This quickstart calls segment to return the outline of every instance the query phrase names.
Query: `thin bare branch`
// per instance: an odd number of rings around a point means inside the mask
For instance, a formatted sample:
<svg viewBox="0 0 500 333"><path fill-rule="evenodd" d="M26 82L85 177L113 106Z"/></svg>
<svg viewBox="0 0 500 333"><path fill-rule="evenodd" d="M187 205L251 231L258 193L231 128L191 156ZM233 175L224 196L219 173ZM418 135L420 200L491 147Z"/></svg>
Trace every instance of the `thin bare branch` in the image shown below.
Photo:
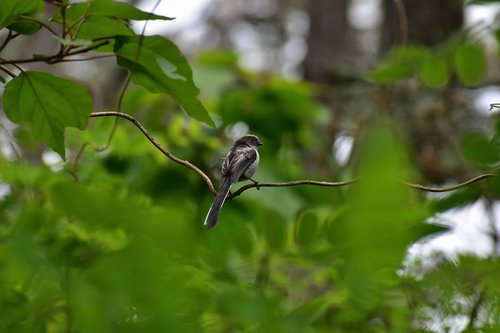
<svg viewBox="0 0 500 333"><path fill-rule="evenodd" d="M134 124L147 138L150 142L166 156L170 159L179 164L186 166L195 172L203 178L207 184L211 192L216 196L217 192L210 178L202 171L197 167L188 161L180 159L163 148L142 125L139 121L132 116L121 112L113 111L108 111L104 112L92 112L89 117L103 117L107 116L120 117L128 120ZM338 187L350 185L358 181L361 178L357 178L349 180L336 182L332 182L311 180L300 180L284 182L257 182L245 185L234 192L230 194L230 199L240 195L247 190L254 188L260 189L262 187L284 187L305 185L309 185L327 187ZM406 182L401 182L405 185L412 188L428 192L447 192L455 190L485 179L499 176L495 174L483 174L455 185L447 187L432 187ZM82 149L77 156L80 157Z"/></svg>
<svg viewBox="0 0 500 333"><path fill-rule="evenodd" d="M0 70L1 70L6 73L13 78L17 77L16 76L14 73L9 70L4 66L1 66L0 64Z"/></svg>
<svg viewBox="0 0 500 333"><path fill-rule="evenodd" d="M147 138L152 144L166 156L170 159L177 163L185 166L189 168L195 172L203 178L207 184L211 192L216 196L217 193L212 182L208 176L202 171L197 167L188 161L180 159L175 156L162 147L151 135L142 125L138 120L131 116L122 112L110 111L105 112L94 112L90 114L90 117L107 117L105 116L120 117L126 119L133 123Z"/></svg>
<svg viewBox="0 0 500 333"><path fill-rule="evenodd" d="M497 177L499 175L493 174L483 174L478 176L458 184L448 187L441 187L443 188L435 187L430 187L418 184L415 184L407 182L403 182L403 185L404 184L412 188L413 188L429 192L447 192L455 190L469 185L476 182L489 178L493 177Z"/></svg>
<svg viewBox="0 0 500 333"><path fill-rule="evenodd" d="M88 47L71 52L67 53L63 55L57 54L50 56L39 56L31 58L25 59L20 59L10 60L0 59L0 65L7 64L17 64L26 63L41 62L45 62L51 64L57 63L63 61L65 57L85 53L93 50L105 45L109 44L109 39L104 41L100 42Z"/></svg>
<svg viewBox="0 0 500 333"><path fill-rule="evenodd" d="M402 0L393 0L397 10L399 19L400 27L400 42L401 46L405 46L407 44L408 36L408 18L407 16L405 7Z"/></svg>
<svg viewBox="0 0 500 333"><path fill-rule="evenodd" d="M283 182L258 182L245 185L240 188L236 191L230 194L231 199L238 196L248 189L255 188L259 189L262 187L284 187L304 185L312 185L326 187L337 187L349 185L359 180L359 178L350 180L337 182L331 182L311 180L302 180Z"/></svg>
<svg viewBox="0 0 500 333"><path fill-rule="evenodd" d="M58 36L58 34L55 30L54 28L53 28L48 24L42 21L35 18L23 15L20 15L19 18L23 20L38 24L39 25L45 28L53 34L53 35Z"/></svg>

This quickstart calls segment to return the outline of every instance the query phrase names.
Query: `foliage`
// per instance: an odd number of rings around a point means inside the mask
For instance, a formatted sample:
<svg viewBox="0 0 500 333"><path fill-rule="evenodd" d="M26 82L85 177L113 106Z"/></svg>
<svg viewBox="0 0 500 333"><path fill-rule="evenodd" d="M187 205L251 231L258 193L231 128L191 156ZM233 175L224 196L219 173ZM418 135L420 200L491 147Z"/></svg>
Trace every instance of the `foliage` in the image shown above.
<svg viewBox="0 0 500 333"><path fill-rule="evenodd" d="M34 54L30 59L0 59L0 70L14 77L4 82L3 108L9 120L19 125L10 139L19 156L0 155L0 185L4 192L0 199L0 332L413 332L446 331L446 323L466 317L469 331L497 332L500 327L497 282L499 266L495 258L460 257L454 262L447 261L418 276L419 262L402 267L409 245L446 229L426 222L435 214L465 205L482 196L496 197L500 192L498 178L464 188L440 199L432 199L404 185L403 181L416 182L419 177L405 136L389 117L373 117L359 135L350 163L341 166L331 154L332 138L328 135L334 116L316 101L312 85L243 71L233 53L218 51L200 55L193 62L194 72L175 44L164 37L136 35L129 25L129 20L171 19L142 11L129 4L108 0L74 3L67 1L1 0L0 27L9 32L1 48L8 48L12 39L49 31L59 48L51 55ZM222 146L226 134L245 124L264 141L257 179L282 181L305 178L332 179L360 176L360 180L348 187L286 187L252 189L225 204L218 227L207 233L201 224L213 197L199 175L161 155L131 124L104 118L88 121L94 105L88 88L72 79L20 67L35 61L53 65L89 53L116 57L118 66L127 70L134 85L125 85L117 109L135 116L168 151L208 171L221 165L212 158L227 148ZM366 78L386 86L416 75L430 88L443 88L450 83L453 70L462 85L475 86L482 83L486 67L482 48L462 38L437 51L415 46L395 50L381 66L373 70ZM487 134L475 132L464 138L461 149L464 157L477 170L495 172L499 165L500 125ZM52 153L38 142L43 142L69 162L43 160ZM211 116L221 125L215 130L203 124L214 125ZM187 112L180 114L176 101ZM204 95L198 97L198 85Z"/></svg>

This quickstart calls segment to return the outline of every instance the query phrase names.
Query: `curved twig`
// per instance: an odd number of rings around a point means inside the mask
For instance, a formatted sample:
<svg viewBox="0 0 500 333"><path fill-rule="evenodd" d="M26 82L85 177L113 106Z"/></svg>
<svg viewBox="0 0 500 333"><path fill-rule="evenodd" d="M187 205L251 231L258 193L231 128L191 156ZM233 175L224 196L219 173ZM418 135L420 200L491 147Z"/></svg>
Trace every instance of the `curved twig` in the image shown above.
<svg viewBox="0 0 500 333"><path fill-rule="evenodd" d="M210 178L196 166L186 160L180 159L163 148L151 135L137 119L130 115L121 112L113 111L107 111L103 112L92 112L89 117L103 117L107 116L120 117L128 120L134 124L147 138L150 142L166 156L170 159L179 164L186 166L195 172L203 178L207 184L211 192L216 196L217 192ZM300 180L284 182L258 182L245 185L229 195L233 198L240 195L245 191L252 188L271 187L284 187L304 185L310 185L328 187L339 187L353 184L361 178L357 178L349 180L336 182L332 182L311 180ZM447 187L431 187L402 181L403 184L409 187L420 190L430 192L447 192L455 190L485 179L498 176L500 175L488 173L480 175L458 184Z"/></svg>
<svg viewBox="0 0 500 333"><path fill-rule="evenodd" d="M359 178L350 180L337 182L332 182L309 180L302 180L283 182L258 182L245 185L240 188L236 191L230 194L230 198L234 198L234 197L238 196L248 189L255 188L259 189L262 187L284 187L304 185L311 185L327 187L337 187L349 185L359 180Z"/></svg>
<svg viewBox="0 0 500 333"><path fill-rule="evenodd" d="M490 110L489 108L490 112L493 108L500 108L500 103L491 103L490 106Z"/></svg>
<svg viewBox="0 0 500 333"><path fill-rule="evenodd" d="M489 178L499 176L495 174L491 174L487 173L489 174L483 174L458 184L449 187L445 187L441 188L424 186L419 184L415 184L407 182L403 182L403 185L404 184L412 188L413 188L429 192L447 192L464 187L473 183Z"/></svg>
<svg viewBox="0 0 500 333"><path fill-rule="evenodd" d="M185 166L189 168L195 172L203 178L207 184L211 192L216 196L217 193L212 182L208 176L202 171L197 167L188 161L180 159L175 156L163 148L151 135L142 125L139 121L132 116L121 112L111 111L104 112L94 112L90 114L90 117L104 117L108 116L119 117L126 119L133 123L147 138L152 144L166 156L170 159L177 163Z"/></svg>

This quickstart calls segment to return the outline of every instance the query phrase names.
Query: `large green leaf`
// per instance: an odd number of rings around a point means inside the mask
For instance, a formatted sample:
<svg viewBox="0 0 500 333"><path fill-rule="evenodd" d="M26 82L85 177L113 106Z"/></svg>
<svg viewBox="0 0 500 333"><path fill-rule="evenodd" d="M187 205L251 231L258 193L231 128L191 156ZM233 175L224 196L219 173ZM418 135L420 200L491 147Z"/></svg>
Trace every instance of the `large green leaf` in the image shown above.
<svg viewBox="0 0 500 333"><path fill-rule="evenodd" d="M93 1L73 4L66 9L67 20L76 20L84 16L103 16L116 17L129 20L172 20L173 18L168 17L142 11L132 5L127 3L108 0L97 0Z"/></svg>
<svg viewBox="0 0 500 333"><path fill-rule="evenodd" d="M72 81L60 78L44 72L27 71L21 74L6 85L3 100L4 109L9 119L15 123L29 125L36 136L65 158L64 139L64 129L69 126L84 129L87 125L89 115L92 111L92 99L86 88Z"/></svg>
<svg viewBox="0 0 500 333"><path fill-rule="evenodd" d="M41 11L43 8L43 0L1 0L0 9L0 29L4 28L10 24L15 20L18 15L23 15L30 14L36 11Z"/></svg>
<svg viewBox="0 0 500 333"><path fill-rule="evenodd" d="M206 110L197 98L199 91L195 85L192 78L192 71L187 61L175 44L167 39L160 36L144 36L143 38L136 36L118 36L115 45L115 52L117 56L117 61L119 65L131 71L134 83L143 86L152 92L165 93L169 94L180 103L187 113L192 117L213 126L215 125L213 121Z"/></svg>

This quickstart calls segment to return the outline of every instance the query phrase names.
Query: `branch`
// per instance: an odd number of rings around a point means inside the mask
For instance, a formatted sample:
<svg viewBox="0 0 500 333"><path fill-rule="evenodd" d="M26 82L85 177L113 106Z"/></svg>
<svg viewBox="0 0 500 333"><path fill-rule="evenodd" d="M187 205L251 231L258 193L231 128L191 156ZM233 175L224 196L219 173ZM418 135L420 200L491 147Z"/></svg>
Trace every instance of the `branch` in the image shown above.
<svg viewBox="0 0 500 333"><path fill-rule="evenodd" d="M337 182L332 182L309 180L301 180L285 182L259 182L250 184L243 186L233 193L230 194L230 198L234 198L234 197L238 196L248 189L255 188L259 189L262 187L284 187L304 185L312 185L326 187L337 187L349 185L359 180L359 178L350 180Z"/></svg>
<svg viewBox="0 0 500 333"><path fill-rule="evenodd" d="M13 78L14 78L17 76L12 72L8 70L8 69L3 66L0 65L0 70L1 70L6 73Z"/></svg>
<svg viewBox="0 0 500 333"><path fill-rule="evenodd" d="M151 135L142 125L138 120L131 116L127 114L119 112L111 111L105 112L94 112L90 114L90 117L107 117L105 116L120 117L126 119L133 123L147 138L152 144L166 156L170 159L177 163L185 166L189 168L195 172L203 178L207 184L211 192L216 196L217 193L212 182L208 176L202 171L197 167L188 161L180 159L175 156L163 148Z"/></svg>
<svg viewBox="0 0 500 333"><path fill-rule="evenodd" d="M105 116L120 117L126 119L133 123L147 138L154 146L170 159L179 164L186 166L195 172L204 179L212 193L216 196L217 192L213 184L209 177L197 167L188 161L180 159L163 148L142 125L139 121L132 116L121 112L113 111L108 111L104 112L92 112L89 117L107 117ZM237 197L247 190L254 188L260 189L262 187L284 187L306 185L310 185L326 187L337 187L350 185L358 181L361 178L337 182L333 182L310 180L300 180L284 182L256 182L242 186L237 190L229 195L230 198ZM485 179L498 176L500 175L487 173L489 174L483 174L458 184L447 187L431 187L402 181L403 185L416 189L429 192L447 192L455 190ZM79 155L83 152L80 150Z"/></svg>
<svg viewBox="0 0 500 333"><path fill-rule="evenodd" d="M52 64L63 61L65 57L79 54L88 52L98 48L105 45L109 44L109 40L105 40L94 45L81 49L61 55L60 53L50 56L34 56L33 58L14 60L8 60L0 59L0 65L9 64L31 63L34 62L44 62Z"/></svg>
<svg viewBox="0 0 500 333"><path fill-rule="evenodd" d="M453 186L440 188L424 186L419 184L415 184L407 182L403 182L403 185L404 184L412 188L413 188L429 192L447 192L464 187L471 184L482 180L485 179L493 177L497 177L499 175L493 174L483 174Z"/></svg>

